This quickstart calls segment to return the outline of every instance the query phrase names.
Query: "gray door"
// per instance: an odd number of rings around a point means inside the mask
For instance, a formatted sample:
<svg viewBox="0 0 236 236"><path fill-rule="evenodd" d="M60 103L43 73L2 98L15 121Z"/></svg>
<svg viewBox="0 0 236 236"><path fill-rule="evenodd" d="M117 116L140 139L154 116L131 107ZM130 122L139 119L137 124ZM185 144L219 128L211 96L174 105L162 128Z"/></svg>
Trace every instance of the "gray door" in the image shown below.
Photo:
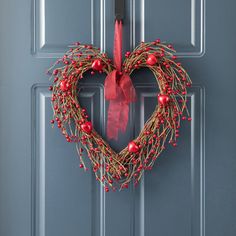
<svg viewBox="0 0 236 236"><path fill-rule="evenodd" d="M126 16L124 30L124 50L131 50L142 40L151 41L157 38L173 43L182 62L188 71L193 81L193 85L188 94L192 119L191 123L183 122L180 139L177 148L168 147L150 172L146 173L138 187L119 192L104 193L91 171L84 173L80 168L74 144L66 143L59 130L51 128L50 120L52 116L48 87L49 83L45 71L53 61L67 50L66 45L76 41L95 44L112 57L114 18L114 0L109 0L2 0L0 4L0 236L7 236L168 236L236 236L236 193L235 189L236 175L236 147L235 134L236 100L235 53L236 29L234 25L236 2L232 0L126 0ZM151 114L156 103L157 86L151 72L143 70L132 75L139 101L131 108L128 132L116 143L110 142L117 151L125 146L129 140L139 133L145 121ZM103 87L104 77L89 78L81 86L80 102L87 108L97 130L104 135L104 121L106 117L107 105L104 100Z"/></svg>

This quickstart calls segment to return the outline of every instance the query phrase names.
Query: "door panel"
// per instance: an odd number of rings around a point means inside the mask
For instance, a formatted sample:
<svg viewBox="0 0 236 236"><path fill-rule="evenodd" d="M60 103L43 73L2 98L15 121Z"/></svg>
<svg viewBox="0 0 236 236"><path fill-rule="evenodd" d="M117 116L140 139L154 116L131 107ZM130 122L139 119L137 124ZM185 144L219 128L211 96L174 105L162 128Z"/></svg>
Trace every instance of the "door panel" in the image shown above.
<svg viewBox="0 0 236 236"><path fill-rule="evenodd" d="M58 1L40 0L33 0L32 13L32 53L39 57L46 58L62 56L68 49L68 45L79 40L84 43L91 44L98 42L99 38L99 14L100 14L98 1L92 0L86 1L86 3L82 0L71 0L68 2L62 0Z"/></svg>
<svg viewBox="0 0 236 236"><path fill-rule="evenodd" d="M170 0L150 1L141 0L135 3L137 4L136 10L136 22L140 23L139 28L137 28L137 32L140 37L137 37L137 43L141 40L145 40L146 42L151 41L159 35L163 40L168 41L169 38L174 44L177 51L176 55L186 57L191 57L200 56L204 54L204 39L205 35L204 28L204 9L205 0L184 0L174 1Z"/></svg>
<svg viewBox="0 0 236 236"><path fill-rule="evenodd" d="M235 118L236 83L234 68L234 49L236 38L236 29L230 26L236 20L235 11L235 1L206 0L126 0L126 9L123 40L124 51L131 50L141 41L150 41L158 38L173 44L181 61L189 73L194 83L188 94L189 108L193 119L191 123L183 122L180 133L181 137L176 148L166 145L166 149L156 163L152 171L145 173L138 188L131 187L126 191L104 193L103 189L95 179L91 169L84 173L80 168L75 145L66 142L57 128L52 129L50 122L52 114L46 69L68 49L67 45L76 41L95 44L112 57L114 25L114 0L87 1L77 0L64 1L60 0L2 0L0 10L0 186L0 236L72 236L77 235L90 236L150 236L154 235L167 236L234 236L236 232L235 220L236 194L234 184L236 179L235 142L234 135L236 131ZM138 101L130 106L130 118L126 134L120 135L118 142L109 142L117 152L127 145L128 141L136 137L154 109L158 89L152 74L147 70L139 70L131 75L137 93ZM95 77L87 76L80 87L79 100L86 107L96 129L105 137L105 124L108 105L104 99L104 75L96 75Z"/></svg>

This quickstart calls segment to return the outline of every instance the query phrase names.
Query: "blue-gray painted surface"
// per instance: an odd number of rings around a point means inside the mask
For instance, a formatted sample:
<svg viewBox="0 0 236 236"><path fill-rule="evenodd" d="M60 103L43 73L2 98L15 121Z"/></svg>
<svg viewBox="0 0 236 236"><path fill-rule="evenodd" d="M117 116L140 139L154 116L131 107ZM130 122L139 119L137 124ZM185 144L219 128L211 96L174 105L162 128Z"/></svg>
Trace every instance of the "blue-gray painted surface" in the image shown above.
<svg viewBox="0 0 236 236"><path fill-rule="evenodd" d="M127 0L124 30L124 50L132 50L141 40L149 41L158 38L174 44L181 61L189 72L194 84L189 91L189 106L193 120L192 123L183 123L177 148L167 147L151 172L146 172L139 186L125 191L105 194L91 171L84 173L79 167L75 146L66 142L57 128L52 129L50 123L51 116L50 93L47 88L49 84L45 71L56 58L62 55L67 49L66 45L72 42L93 43L112 56L114 21L114 0L66 0L2 0L0 6L0 236L167 236L236 236L236 193L235 189L236 173L236 158L235 132L236 102L235 53L236 30L233 24L236 20L235 1L205 0ZM118 142L110 142L114 149L119 150L125 146L129 140L136 136L154 109L158 89L150 71L142 70L132 74L133 82L136 88L138 100L130 109L130 120L126 134L120 137ZM104 135L107 105L104 99L104 75L86 78L81 86L80 101L87 108L97 130Z"/></svg>

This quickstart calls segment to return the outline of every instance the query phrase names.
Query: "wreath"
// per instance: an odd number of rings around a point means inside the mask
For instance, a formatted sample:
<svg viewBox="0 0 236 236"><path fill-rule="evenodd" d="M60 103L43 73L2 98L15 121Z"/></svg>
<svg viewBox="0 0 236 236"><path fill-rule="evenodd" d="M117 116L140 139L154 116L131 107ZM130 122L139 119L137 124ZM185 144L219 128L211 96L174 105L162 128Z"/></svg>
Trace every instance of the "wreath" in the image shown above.
<svg viewBox="0 0 236 236"><path fill-rule="evenodd" d="M159 40L149 43L143 42L139 45L131 52L126 52L121 71L117 72L112 62L108 57L106 53L101 53L99 49L91 45L82 45L76 42L49 70L53 84L49 88L52 92L51 98L54 118L51 121L52 124L57 123L57 126L68 142L75 143L80 161L80 167L87 171L84 159L83 148L78 144L81 143L86 151L96 177L104 187L106 191L127 188L133 179L136 186L145 170L151 170L156 160L165 148L166 143L168 142L175 147L179 136L179 131L181 120L191 120L187 107L187 87L191 87L191 80L181 64L176 62L175 51L171 45L167 45ZM104 85L111 83L108 81L116 78L115 84L125 81L121 87L132 84L130 77L133 71L144 67L150 69L155 77L159 88L159 93L157 96L157 104L153 113L147 121L138 136L133 140L120 152L116 153L104 139L95 130L86 112L86 108L81 107L78 98L78 85L84 78L85 72L89 71L93 76L96 72L107 74L107 80ZM127 106L131 102L135 101L135 89L129 85L128 99L125 103ZM106 91L106 96L109 97L112 87Z"/></svg>

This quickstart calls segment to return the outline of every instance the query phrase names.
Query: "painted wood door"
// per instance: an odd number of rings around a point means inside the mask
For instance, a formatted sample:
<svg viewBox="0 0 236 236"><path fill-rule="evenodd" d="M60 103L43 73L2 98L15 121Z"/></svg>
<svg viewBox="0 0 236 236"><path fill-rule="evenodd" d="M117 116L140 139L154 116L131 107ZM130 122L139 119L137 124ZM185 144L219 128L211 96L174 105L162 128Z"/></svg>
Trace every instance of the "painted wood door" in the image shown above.
<svg viewBox="0 0 236 236"><path fill-rule="evenodd" d="M0 6L0 236L7 236L131 236L223 236L234 236L236 232L235 218L236 194L234 183L236 179L236 147L234 138L236 130L235 119L236 83L234 66L235 56L236 29L233 25L236 19L235 8L235 1L205 0L126 0L126 14L124 30L124 50L132 50L141 40L150 41L160 38L164 41L172 42L193 81L193 86L188 93L193 123L183 123L180 140L176 148L168 147L162 155L151 172L146 173L138 187L119 192L105 194L91 171L85 173L79 169L79 163L74 144L67 144L57 128L52 129L50 124L51 114L49 84L45 71L53 61L67 50L67 45L75 41L94 44L112 56L114 20L114 0L20 0L2 0ZM131 107L129 127L125 135L120 137L118 142L110 142L117 151L125 146L129 140L136 136L153 110L156 103L157 86L151 73L145 70L137 72L132 76L138 97L138 102ZM80 98L81 103L86 106L97 130L104 135L104 122L106 118L107 105L104 100L103 76L93 78L89 78L83 83Z"/></svg>

